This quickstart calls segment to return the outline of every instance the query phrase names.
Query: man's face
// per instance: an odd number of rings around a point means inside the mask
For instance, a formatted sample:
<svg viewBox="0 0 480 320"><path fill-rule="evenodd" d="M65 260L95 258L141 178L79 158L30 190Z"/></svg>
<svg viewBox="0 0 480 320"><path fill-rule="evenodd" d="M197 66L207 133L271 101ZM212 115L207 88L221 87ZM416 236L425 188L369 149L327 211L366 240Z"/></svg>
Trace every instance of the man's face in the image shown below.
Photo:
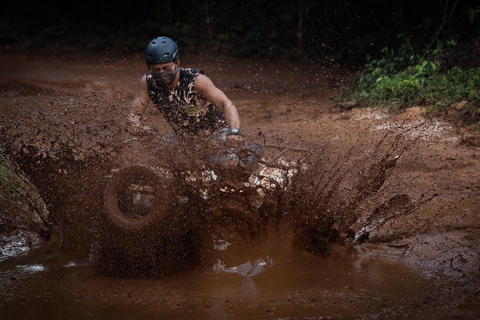
<svg viewBox="0 0 480 320"><path fill-rule="evenodd" d="M176 62L171 62L159 64L155 64L150 66L150 70L153 78L161 84L166 85L170 85L174 80L177 74L179 62L178 61Z"/></svg>

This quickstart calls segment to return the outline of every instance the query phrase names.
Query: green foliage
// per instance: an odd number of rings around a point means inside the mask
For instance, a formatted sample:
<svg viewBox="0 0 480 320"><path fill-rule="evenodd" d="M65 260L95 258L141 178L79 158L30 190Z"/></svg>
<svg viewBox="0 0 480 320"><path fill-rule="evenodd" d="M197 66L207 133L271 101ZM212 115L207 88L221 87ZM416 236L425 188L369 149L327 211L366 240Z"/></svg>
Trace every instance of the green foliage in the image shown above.
<svg viewBox="0 0 480 320"><path fill-rule="evenodd" d="M431 35L438 35L438 42L459 36L464 42L479 36L480 32L478 0L449 1L429 0L415 2L413 11L411 0L394 1L374 0L367 1L303 0L299 1L241 0L169 0L161 1L147 0L141 1L119 0L114 2L89 0L75 1L48 0L32 2L27 5L20 1L6 0L0 11L0 46L27 48L37 53L41 48L54 50L57 46L66 52L90 50L130 52L142 52L150 39L162 35L170 36L179 42L181 48L190 51L212 51L253 58L263 56L296 58L305 56L319 60L329 61L333 58L352 63L360 61L368 53L373 54L385 46L397 47L403 40L413 44L429 46Z"/></svg>
<svg viewBox="0 0 480 320"><path fill-rule="evenodd" d="M18 202L20 198L20 194L18 190L18 180L15 173L12 169L12 165L10 161L6 155L4 149L0 146L0 201L8 200L12 200Z"/></svg>
<svg viewBox="0 0 480 320"><path fill-rule="evenodd" d="M480 6L475 8L470 8L466 13L468 17L469 22L472 24L473 24L479 21L480 19Z"/></svg>
<svg viewBox="0 0 480 320"><path fill-rule="evenodd" d="M437 50L421 57L408 52L403 46L398 53L385 47L383 57L378 59L370 59L364 70L354 84L348 88L345 94L349 99L366 100L372 105L399 108L410 105L425 105L432 111L440 111L445 107L449 106L452 102L467 101L469 106L468 110L475 114L480 108L480 67L464 70L458 67L454 67L448 70L443 70L441 64L438 59L442 52Z"/></svg>

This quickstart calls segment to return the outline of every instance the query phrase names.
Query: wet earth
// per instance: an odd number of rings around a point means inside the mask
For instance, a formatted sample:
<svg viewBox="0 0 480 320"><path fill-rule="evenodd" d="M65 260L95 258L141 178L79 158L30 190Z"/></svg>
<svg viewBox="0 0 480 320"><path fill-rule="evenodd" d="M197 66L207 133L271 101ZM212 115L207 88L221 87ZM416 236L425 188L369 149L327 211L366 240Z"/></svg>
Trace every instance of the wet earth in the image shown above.
<svg viewBox="0 0 480 320"><path fill-rule="evenodd" d="M268 197L274 205L256 204L248 199L237 213L211 209L226 200L219 196L172 206L170 210L189 221L188 250L179 251L182 258L174 261L168 272L136 273L130 269L136 262L127 259L108 266L101 266L101 257L111 231L104 223L105 211L103 200L106 181L131 155L140 156L140 152L125 152L124 142L132 137L126 129L126 118L141 75L145 70L141 55L106 60L93 57L38 57L3 54L0 58L0 140L43 197L53 226L50 233L27 237L27 229L7 234L2 223L2 256L0 262L0 314L7 319L38 318L166 318L222 319L231 317L264 319L333 318L480 318L480 148L466 140L467 134L453 122L429 115L423 108L413 107L398 115L370 107L355 108L338 102L342 88L353 72L336 65L294 64L289 62L251 61L194 55L182 60L182 66L201 67L239 108L244 136L257 144L301 147L310 151L306 168L294 176L287 188ZM159 228L123 239L122 245L143 249L151 245L153 254L169 252L161 236L166 230ZM170 131L154 108L149 107L147 123L160 137ZM191 160L164 153L180 167ZM462 116L459 110L451 109L450 119ZM177 187L175 191L180 204L185 197ZM27 253L9 257L30 246L35 247ZM1 215L10 215L13 209L5 207Z"/></svg>

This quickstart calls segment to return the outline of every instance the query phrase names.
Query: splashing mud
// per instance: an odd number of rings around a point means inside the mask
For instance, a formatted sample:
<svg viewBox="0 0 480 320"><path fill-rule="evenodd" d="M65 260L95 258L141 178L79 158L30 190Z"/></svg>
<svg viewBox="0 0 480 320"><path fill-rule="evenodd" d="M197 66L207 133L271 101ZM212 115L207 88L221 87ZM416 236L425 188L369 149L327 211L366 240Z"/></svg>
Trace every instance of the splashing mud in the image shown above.
<svg viewBox="0 0 480 320"><path fill-rule="evenodd" d="M318 87L308 87L301 78L269 86L283 77L240 84L235 72L243 64L232 61L228 78L211 66L213 76L223 81L227 94L238 103L247 140L263 148L262 157L251 167L212 165L212 154L219 159L218 146L208 146L208 142L165 143L170 130L156 118L156 110L148 110L153 133L134 138L125 130L131 89L141 66L73 63L67 73L62 62L41 63L22 61L33 73L19 74L8 57L1 59L1 142L36 187L49 209L54 226L49 243L30 255L7 259L0 264L1 297L0 310L8 318L29 317L39 307L49 316L60 317L64 312L111 318L124 315L217 318L235 316L259 318L272 317L410 317L433 316L478 316L480 186L477 181L480 164L476 150L461 146L448 125L422 117L406 120L370 109L339 112L330 105L336 89L325 83L320 96ZM309 68L303 76L319 78Z"/></svg>
<svg viewBox="0 0 480 320"><path fill-rule="evenodd" d="M290 247L326 256L331 245L340 241L344 243L368 237L366 226L356 232L352 225L362 216L369 224L374 219L390 219L388 210L395 207L397 216L413 211L413 201L405 194L380 193L390 172L406 149L399 134L388 141L388 134L369 152L358 160L352 157L357 150L352 149L345 155L332 160L327 157L328 147L293 148L302 155L300 159L287 159L285 147L269 158L265 156L259 159L260 163L249 168L208 166L208 155L216 152L196 140L193 147L180 151L178 145L174 148L159 148L160 142L134 140L135 146L128 144L126 157L118 156L122 160L119 169L114 169L113 177L107 183L105 201L111 222L102 233L101 245L103 252L99 265L110 264L120 256L124 266L115 266L111 271L122 271L128 266L132 271L140 269L138 264L143 262L151 268L155 266L163 272L193 263L198 256L192 253L196 251L204 252L203 260L205 264L205 237L214 239L214 247L227 249L234 241L243 246L254 244L258 246L261 241L272 237L272 231L284 224L283 237L290 239ZM271 263L272 257L253 264L247 263L255 272L256 265L264 266ZM238 269L227 268L221 261L215 265L229 271ZM263 148L269 150L269 145L264 141ZM417 207L425 202L418 199ZM271 242L269 248L276 248Z"/></svg>

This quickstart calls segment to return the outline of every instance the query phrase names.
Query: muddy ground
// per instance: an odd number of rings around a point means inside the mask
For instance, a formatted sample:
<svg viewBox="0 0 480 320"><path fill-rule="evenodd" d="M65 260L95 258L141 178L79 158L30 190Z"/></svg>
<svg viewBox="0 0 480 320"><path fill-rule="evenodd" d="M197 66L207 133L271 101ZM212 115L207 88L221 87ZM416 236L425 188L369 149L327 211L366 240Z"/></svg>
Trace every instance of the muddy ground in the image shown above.
<svg viewBox="0 0 480 320"><path fill-rule="evenodd" d="M309 227L299 229L310 235L325 217L333 219L334 247L321 252L311 247L313 240L307 235L307 244L290 229L282 233L276 224L260 242L237 249L245 260L228 257L233 261L256 261L266 267L255 277L247 277L204 263L179 275L148 278L121 278L100 276L89 259L92 246L102 236L99 231L104 209L102 201L105 178L117 162L121 144L131 136L126 129L126 116L145 66L140 55L113 59L17 56L5 54L0 57L0 127L2 141L42 195L54 224L52 240L34 254L0 262L0 275L3 289L0 310L11 318L28 318L43 309L47 316L60 317L64 312L96 317L119 316L173 316L212 318L235 316L259 318L353 317L461 317L476 318L480 317L480 162L479 147L467 139L470 135L450 121L428 115L423 108L413 107L398 115L371 107L353 108L338 103L343 86L355 73L335 64L321 66L311 63L256 61L193 55L182 60L182 66L202 68L239 108L244 135L253 141L305 147L316 151L310 158L312 167L319 166L317 171L301 175L291 196L290 208L296 208L296 231L301 220ZM371 170L377 173L386 155L394 164L386 170L380 184L364 179ZM168 128L152 106L147 123L161 133L168 133ZM452 108L450 120L459 118L462 112ZM325 193L318 185L329 185L333 193ZM334 187L336 177L342 177Z"/></svg>

